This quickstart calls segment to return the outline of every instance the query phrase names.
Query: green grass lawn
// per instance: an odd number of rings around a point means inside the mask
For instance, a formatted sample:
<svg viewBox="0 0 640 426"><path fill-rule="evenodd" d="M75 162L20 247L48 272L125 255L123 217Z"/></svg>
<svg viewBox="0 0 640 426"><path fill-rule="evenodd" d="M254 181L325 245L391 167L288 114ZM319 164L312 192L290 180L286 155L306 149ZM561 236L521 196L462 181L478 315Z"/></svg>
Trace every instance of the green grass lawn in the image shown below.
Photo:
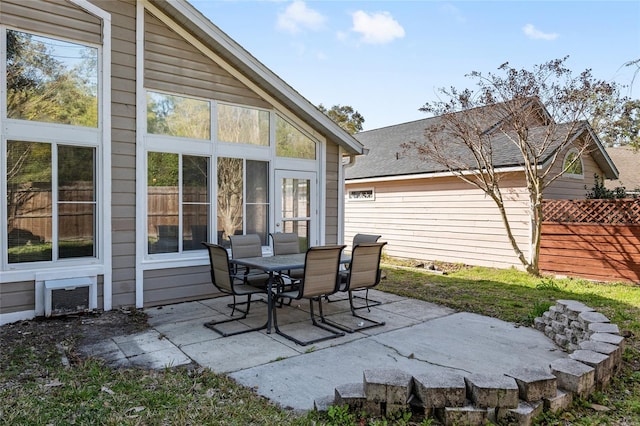
<svg viewBox="0 0 640 426"><path fill-rule="evenodd" d="M413 422L406 416L395 419L361 419L336 407L326 415L311 414L301 417L275 407L249 389L243 388L224 376L199 368L180 368L152 371L132 368L111 370L99 360L78 357L75 350L79 337L72 329L57 345L30 333L7 340L4 326L0 333L0 425L69 425L73 424L144 425L386 425L430 424ZM485 268L460 268L446 275L437 275L421 269L400 267L391 259L386 259L385 277L379 289L444 305L460 311L473 312L527 325L558 299L578 300L601 312L630 334L624 356L624 366L605 392L597 392L588 400L577 400L570 411L541 419L539 424L558 425L640 425L640 345L637 337L640 333L640 286L621 284L599 284L573 279L538 279L515 270L496 270ZM67 367L60 361L63 354L71 361Z"/></svg>

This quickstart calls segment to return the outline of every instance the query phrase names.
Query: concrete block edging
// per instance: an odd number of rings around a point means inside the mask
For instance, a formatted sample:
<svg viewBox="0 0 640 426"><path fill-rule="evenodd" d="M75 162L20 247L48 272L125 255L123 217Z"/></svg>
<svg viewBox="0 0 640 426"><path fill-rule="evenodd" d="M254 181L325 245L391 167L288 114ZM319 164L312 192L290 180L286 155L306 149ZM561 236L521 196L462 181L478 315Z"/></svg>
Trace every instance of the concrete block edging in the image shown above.
<svg viewBox="0 0 640 426"><path fill-rule="evenodd" d="M604 389L621 364L624 340L615 324L611 324L608 318L580 302L569 300L558 300L543 316L535 319L534 326L570 354L568 358L560 358L549 365L550 371L538 371L525 368L512 370L501 376L443 374L439 375L413 375L398 369L364 370L362 383L348 384L337 387L335 395L316 402L316 409L322 410L333 404L340 405L347 404L355 413L364 410L371 415L391 415L401 410L421 413L426 417L437 418L446 425L460 424L473 425L482 425L489 421L507 422L524 426L533 425L533 419L545 411L557 412L568 408L576 397L586 397L596 390Z"/></svg>

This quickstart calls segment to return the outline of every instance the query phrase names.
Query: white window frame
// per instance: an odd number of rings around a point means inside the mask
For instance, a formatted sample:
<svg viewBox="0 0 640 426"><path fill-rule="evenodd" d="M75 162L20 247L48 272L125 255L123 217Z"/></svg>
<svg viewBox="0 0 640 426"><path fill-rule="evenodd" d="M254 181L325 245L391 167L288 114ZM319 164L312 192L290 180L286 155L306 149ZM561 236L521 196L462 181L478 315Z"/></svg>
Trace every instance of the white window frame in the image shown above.
<svg viewBox="0 0 640 426"><path fill-rule="evenodd" d="M85 267L94 267L93 271L98 275L103 275L104 295L104 310L111 310L111 195L109 190L111 178L110 162L111 152L111 100L110 91L111 69L111 28L110 15L85 0L70 0L75 4L103 20L103 41L102 45L34 31L29 28L18 28L4 25L0 26L0 74L6 75L6 56L7 52L6 37L7 30L13 30L35 35L69 42L97 49L98 55L98 126L94 128L54 123L39 122L7 118L7 84L0 85L0 149L3 154L0 163L0 174L6 183L7 165L6 156L7 141L28 142L35 142L96 148L95 174L96 188L96 198L95 257L60 259L54 257L51 261L16 263L9 264L6 240L3 239L0 249L0 283L36 280L36 276L63 270L80 270ZM6 184L0 185L0 228L6 232L7 226ZM53 217L52 227L57 230L57 217ZM52 158L53 168L57 163L57 158Z"/></svg>
<svg viewBox="0 0 640 426"><path fill-rule="evenodd" d="M205 250L180 251L167 253L148 253L148 234L147 178L148 168L148 153L152 151L183 155L208 156L210 163L209 177L210 199L210 238L217 227L217 160L221 157L229 157L245 160L264 161L269 163L269 193L273 194L273 177L276 169L282 169L321 172L324 156L321 148L323 143L299 126L287 119L289 123L308 137L316 144L316 159L310 160L276 156L275 124L276 114L285 119L285 115L275 110L176 93L146 87L141 90L138 117L145 117L138 121L139 137L142 141L138 146L138 154L144 164L137 170L138 206L137 221L139 232L137 236L139 243L137 247L138 261L142 266L141 270L148 270L195 266L208 264L209 260ZM152 92L196 99L209 102L211 107L211 126L210 139L197 139L147 133L146 112L147 92ZM268 112L270 116L269 146L263 146L230 142L218 142L217 137L217 104L222 104L255 109ZM269 229L273 229L273 202L269 202Z"/></svg>
<svg viewBox="0 0 640 426"><path fill-rule="evenodd" d="M370 188L366 188L350 189L348 191L347 198L349 202L358 202L375 201L375 188L371 187ZM363 193L366 192L371 192L371 197L353 197L352 194L357 193Z"/></svg>
<svg viewBox="0 0 640 426"><path fill-rule="evenodd" d="M565 155L562 162L563 176L574 179L584 179L584 164L581 153L577 148L571 148ZM566 164L570 155L575 154L578 158L582 172L581 174L572 173L568 172L564 172ZM577 160L574 164L578 164Z"/></svg>

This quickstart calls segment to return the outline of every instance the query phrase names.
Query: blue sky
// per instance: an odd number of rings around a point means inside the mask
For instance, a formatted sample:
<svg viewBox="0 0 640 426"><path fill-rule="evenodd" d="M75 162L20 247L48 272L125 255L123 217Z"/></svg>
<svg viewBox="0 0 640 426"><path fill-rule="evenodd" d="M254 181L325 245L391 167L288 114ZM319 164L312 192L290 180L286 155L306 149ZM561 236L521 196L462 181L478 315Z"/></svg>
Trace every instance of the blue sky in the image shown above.
<svg viewBox="0 0 640 426"><path fill-rule="evenodd" d="M438 87L475 88L475 82L464 75L472 71L493 72L506 61L516 68L526 68L569 55L567 64L576 76L589 67L596 78L631 86L634 68L623 66L626 62L640 58L640 1L342 1L305 1L189 0L204 15L280 77L315 105L351 105L365 117L364 129L368 130L427 117L417 109L436 98ZM623 90L624 95L640 98L640 74L632 87Z"/></svg>

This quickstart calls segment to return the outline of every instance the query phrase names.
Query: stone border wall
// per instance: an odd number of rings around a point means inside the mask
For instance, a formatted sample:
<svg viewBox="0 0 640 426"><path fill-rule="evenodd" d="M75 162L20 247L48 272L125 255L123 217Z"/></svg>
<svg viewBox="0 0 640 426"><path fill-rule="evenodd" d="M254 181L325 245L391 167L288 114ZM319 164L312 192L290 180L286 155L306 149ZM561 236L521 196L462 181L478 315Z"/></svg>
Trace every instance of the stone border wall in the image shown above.
<svg viewBox="0 0 640 426"><path fill-rule="evenodd" d="M398 369L380 370L364 370L362 382L335 387L335 394L315 402L315 409L322 411L333 405L349 405L350 410L357 413L364 411L372 416L391 415L398 412L409 411L424 413L425 417L435 417L446 425L483 425L487 422L517 424L523 426L531 426L533 419L545 411L557 412L569 408L575 396L586 397L597 389L604 389L621 363L624 340L615 324L611 324L608 318L580 302L568 300L559 300L541 317L535 319L534 326L571 354L567 357L551 362L548 371L522 368L506 372L502 375L471 374L464 376L452 373L413 375Z"/></svg>

